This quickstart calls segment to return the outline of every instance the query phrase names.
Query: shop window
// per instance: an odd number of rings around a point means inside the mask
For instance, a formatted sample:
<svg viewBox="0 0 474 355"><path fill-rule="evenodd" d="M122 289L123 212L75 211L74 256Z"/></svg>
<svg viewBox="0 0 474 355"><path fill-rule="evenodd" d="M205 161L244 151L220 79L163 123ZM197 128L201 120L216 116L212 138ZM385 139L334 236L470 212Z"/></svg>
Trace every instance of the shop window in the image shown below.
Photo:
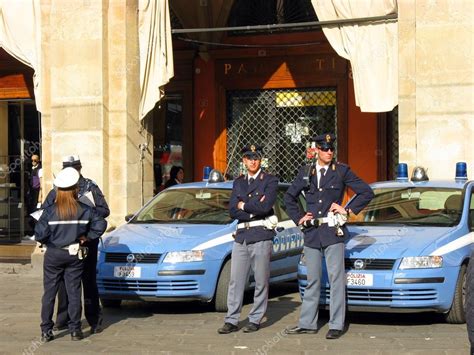
<svg viewBox="0 0 474 355"><path fill-rule="evenodd" d="M170 170L174 165L179 166L183 166L183 159L182 155L183 145L183 99L182 95L178 93L166 95L161 104L161 108L154 122L154 164L155 186L155 192L159 191L164 183L169 179Z"/></svg>
<svg viewBox="0 0 474 355"><path fill-rule="evenodd" d="M265 25L272 24L282 24L308 22L318 21L316 14L312 5L311 0L236 0L231 10L228 22L228 27ZM238 35L256 33L255 29L254 30L230 32L229 35ZM287 32L296 30L289 28L284 28L280 29L272 29L271 32ZM297 31L303 30L302 28L298 28Z"/></svg>

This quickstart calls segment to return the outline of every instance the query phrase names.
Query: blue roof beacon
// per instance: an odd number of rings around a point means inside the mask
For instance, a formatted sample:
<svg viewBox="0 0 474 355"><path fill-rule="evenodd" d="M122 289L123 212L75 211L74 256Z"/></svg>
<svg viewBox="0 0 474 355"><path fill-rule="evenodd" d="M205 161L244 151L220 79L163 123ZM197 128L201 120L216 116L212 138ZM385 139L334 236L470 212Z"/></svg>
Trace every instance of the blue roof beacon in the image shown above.
<svg viewBox="0 0 474 355"><path fill-rule="evenodd" d="M392 181L378 182L371 184L375 197L357 216L350 216L347 226L350 234L346 241L345 258L347 281L347 299L349 310L355 311L394 312L415 312L434 311L444 314L446 321L450 323L465 323L465 311L466 269L471 253L474 249L474 181L468 179L467 163L459 161L456 165L456 173L453 180L429 180L426 170L419 166L414 168L410 181L408 177L408 167L406 163L400 163L397 168L397 179ZM320 304L326 308L329 304L330 286L327 279L327 271L323 270ZM301 297L303 297L307 281L306 277L307 273L304 256L301 257L298 270L298 279Z"/></svg>

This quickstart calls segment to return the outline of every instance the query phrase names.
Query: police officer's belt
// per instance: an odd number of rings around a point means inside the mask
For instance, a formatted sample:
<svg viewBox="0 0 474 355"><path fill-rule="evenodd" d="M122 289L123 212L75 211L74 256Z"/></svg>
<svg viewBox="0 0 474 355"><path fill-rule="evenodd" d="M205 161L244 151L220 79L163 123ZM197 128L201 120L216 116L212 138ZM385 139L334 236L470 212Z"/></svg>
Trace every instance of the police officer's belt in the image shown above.
<svg viewBox="0 0 474 355"><path fill-rule="evenodd" d="M244 222L237 224L237 229L247 229L251 227L264 226L264 220L255 220L257 221Z"/></svg>
<svg viewBox="0 0 474 355"><path fill-rule="evenodd" d="M237 224L237 230L242 229L248 229L252 227L262 226L269 230L274 229L275 229L278 223L278 219L276 215L272 215L265 218L266 219L252 221L248 222L244 222Z"/></svg>

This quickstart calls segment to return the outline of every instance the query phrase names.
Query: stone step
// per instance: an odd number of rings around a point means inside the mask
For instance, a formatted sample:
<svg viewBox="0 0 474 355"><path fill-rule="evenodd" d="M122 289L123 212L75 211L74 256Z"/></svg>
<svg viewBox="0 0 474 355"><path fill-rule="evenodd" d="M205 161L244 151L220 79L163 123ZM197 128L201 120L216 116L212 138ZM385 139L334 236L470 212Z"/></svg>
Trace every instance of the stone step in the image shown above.
<svg viewBox="0 0 474 355"><path fill-rule="evenodd" d="M28 240L17 244L0 244L0 264L4 263L25 264L31 264L31 256L36 246L36 242Z"/></svg>

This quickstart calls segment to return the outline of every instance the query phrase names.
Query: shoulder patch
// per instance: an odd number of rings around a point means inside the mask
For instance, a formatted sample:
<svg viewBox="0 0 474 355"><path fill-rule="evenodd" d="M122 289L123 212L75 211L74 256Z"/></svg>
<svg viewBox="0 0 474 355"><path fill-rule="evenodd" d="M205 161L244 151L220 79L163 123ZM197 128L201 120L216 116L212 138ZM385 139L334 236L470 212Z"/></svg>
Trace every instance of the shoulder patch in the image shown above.
<svg viewBox="0 0 474 355"><path fill-rule="evenodd" d="M98 186L96 182L91 179L87 178L85 178L86 182L91 185L96 186Z"/></svg>

